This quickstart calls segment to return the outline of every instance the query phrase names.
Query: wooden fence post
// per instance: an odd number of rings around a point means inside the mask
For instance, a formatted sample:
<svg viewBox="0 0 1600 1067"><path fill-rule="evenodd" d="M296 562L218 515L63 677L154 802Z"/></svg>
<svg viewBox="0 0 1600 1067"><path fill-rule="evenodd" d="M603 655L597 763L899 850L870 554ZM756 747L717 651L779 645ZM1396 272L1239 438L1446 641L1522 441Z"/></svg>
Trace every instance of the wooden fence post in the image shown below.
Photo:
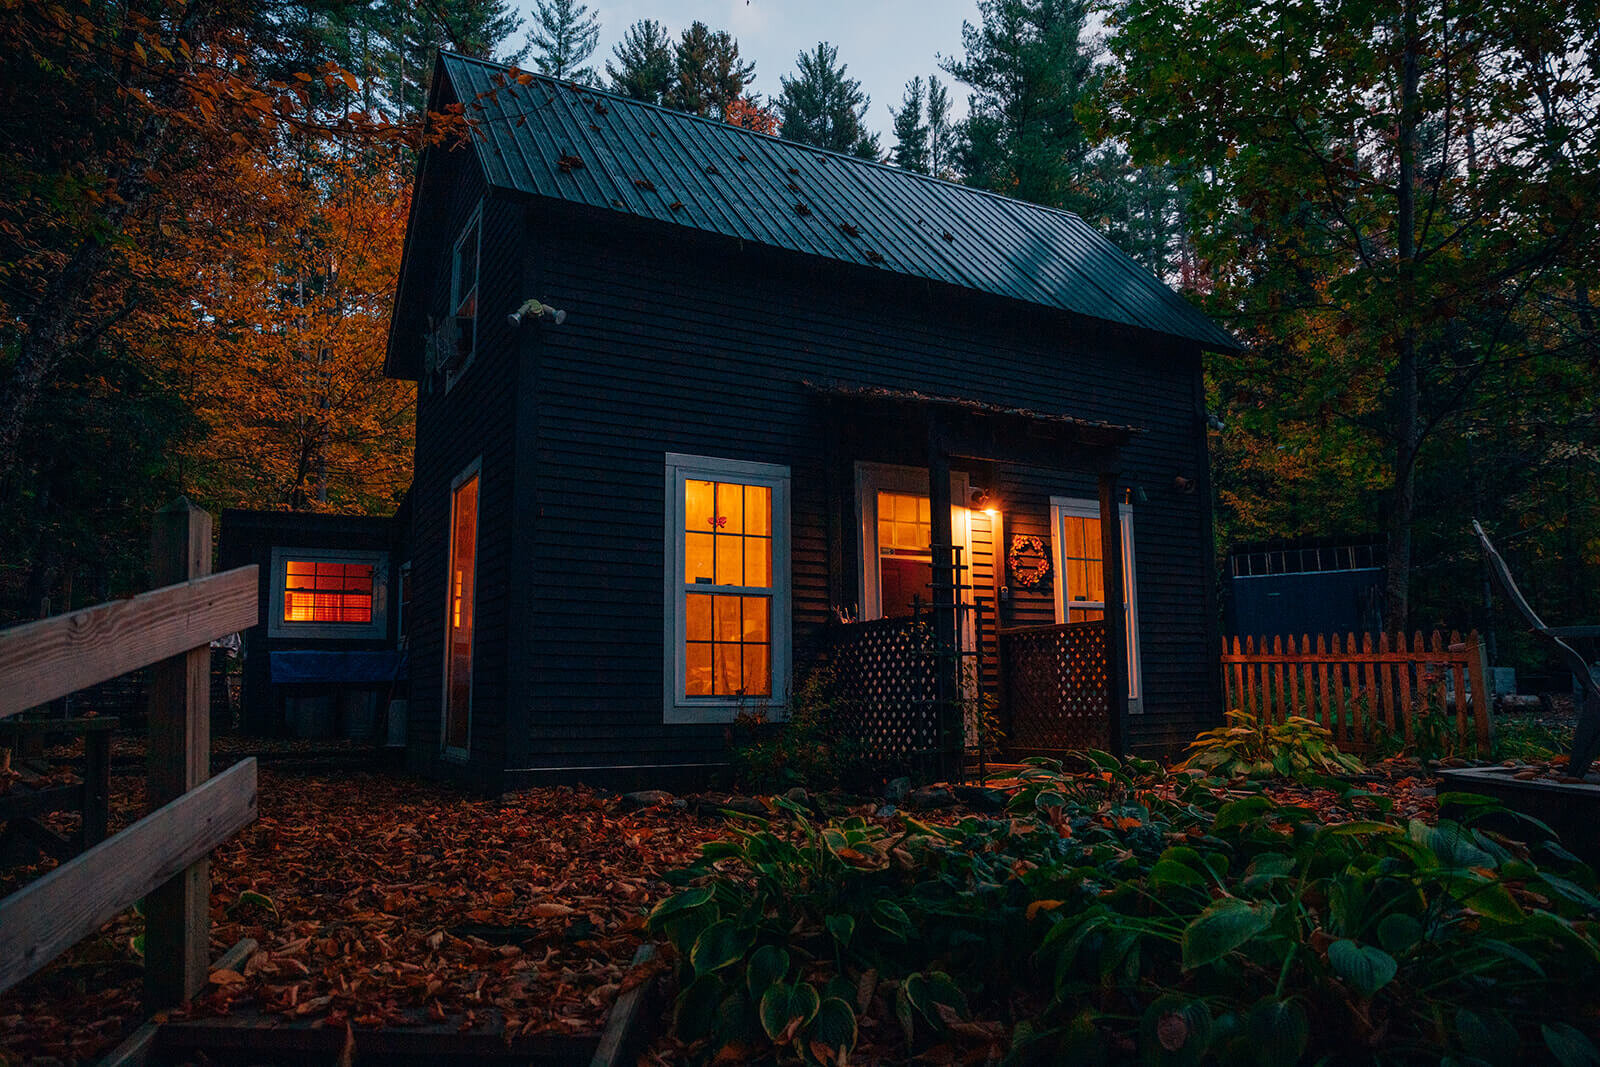
<svg viewBox="0 0 1600 1067"><path fill-rule="evenodd" d="M209 647L203 646L154 664L149 688L147 804L151 813L205 782L210 777ZM206 980L209 962L209 860L204 857L152 892L145 900L145 999L148 1010L155 1011L175 1006L197 995ZM152 534L151 575L153 586L160 587L203 577L212 573L212 517L182 497L155 515Z"/></svg>
<svg viewBox="0 0 1600 1067"><path fill-rule="evenodd" d="M1480 756L1487 758L1492 750L1492 719L1490 715L1492 698L1485 645L1477 631L1473 629L1467 637L1467 658L1469 681L1472 693L1475 738Z"/></svg>

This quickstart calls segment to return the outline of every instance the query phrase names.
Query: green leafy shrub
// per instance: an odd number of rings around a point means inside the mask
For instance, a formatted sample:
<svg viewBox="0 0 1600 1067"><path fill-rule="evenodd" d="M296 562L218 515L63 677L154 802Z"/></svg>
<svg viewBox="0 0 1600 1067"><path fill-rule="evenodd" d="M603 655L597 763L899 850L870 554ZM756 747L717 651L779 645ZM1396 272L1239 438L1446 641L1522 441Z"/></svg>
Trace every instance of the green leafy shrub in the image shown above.
<svg viewBox="0 0 1600 1067"><path fill-rule="evenodd" d="M649 924L676 948L680 988L674 1010L677 1032L704 1056L749 1061L841 1062L870 1031L875 1055L906 1059L936 1046L1009 1049L1008 1063L1103 1062L1133 1058L1153 1064L1344 1062L1587 1062L1600 972L1600 905L1592 872L1552 845L1538 865L1527 848L1458 822L1349 821L1232 790L1148 763L1089 753L1087 773L1067 774L1046 760L1026 768L1007 817L933 826L906 817L813 824L799 807L780 801L778 820L749 820L675 878L685 887L653 910ZM1450 803L1481 811L1482 798L1449 796Z"/></svg>
<svg viewBox="0 0 1600 1067"><path fill-rule="evenodd" d="M1491 756L1495 761L1512 760L1527 762L1540 762L1560 758L1569 752L1572 744L1572 733L1570 729L1560 729L1548 724L1521 718L1507 718L1496 722Z"/></svg>
<svg viewBox="0 0 1600 1067"><path fill-rule="evenodd" d="M730 761L737 786L761 793L780 792L799 785L811 789L830 789L855 778L861 771L861 748L856 742L840 736L831 713L837 698L830 672L821 669L812 671L799 683L791 700L787 719L783 724L771 723L761 713L741 714L735 724L735 742Z"/></svg>
<svg viewBox="0 0 1600 1067"><path fill-rule="evenodd" d="M1200 734L1187 748L1191 754L1183 767L1200 770L1215 777L1255 779L1277 777L1296 779L1345 773L1360 773L1364 768L1358 759L1337 749L1329 730L1311 719L1290 715L1282 724L1262 719L1250 712L1236 709L1226 712L1227 725Z"/></svg>

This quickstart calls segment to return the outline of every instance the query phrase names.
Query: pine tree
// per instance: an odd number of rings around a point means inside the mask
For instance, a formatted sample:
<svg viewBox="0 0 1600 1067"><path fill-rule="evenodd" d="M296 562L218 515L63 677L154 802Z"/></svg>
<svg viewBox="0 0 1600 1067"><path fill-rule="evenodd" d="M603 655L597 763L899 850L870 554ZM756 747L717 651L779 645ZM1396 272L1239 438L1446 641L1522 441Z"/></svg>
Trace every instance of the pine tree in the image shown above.
<svg viewBox="0 0 1600 1067"><path fill-rule="evenodd" d="M942 84L937 75L929 74L926 101L928 137L928 161L929 171L934 177L954 178L953 163L956 153L957 129L951 120L951 108L948 88Z"/></svg>
<svg viewBox="0 0 1600 1067"><path fill-rule="evenodd" d="M1096 214L1091 179L1095 169L1095 151L1074 109L1096 86L1095 53L1084 35L1093 0L979 0L981 25L963 24L964 59L946 59L941 67L955 79L971 87L971 112L963 125L960 167L968 182L1032 202Z"/></svg>
<svg viewBox="0 0 1600 1067"><path fill-rule="evenodd" d="M891 160L896 166L919 173L930 174L929 155L929 127L924 118L924 86L921 77L917 75L906 84L902 105L898 110L891 108L896 145L891 151Z"/></svg>
<svg viewBox="0 0 1600 1067"><path fill-rule="evenodd" d="M598 86L599 80L593 68L583 65L596 49L600 30L597 16L591 13L587 5L574 0L536 0L533 25L528 38L535 68L541 73L560 79Z"/></svg>
<svg viewBox="0 0 1600 1067"><path fill-rule="evenodd" d="M745 89L755 79L755 63L740 61L737 41L726 31L711 31L705 23L697 21L683 32L675 50L675 81L662 102L667 106L698 115L722 119L733 102L745 94Z"/></svg>
<svg viewBox="0 0 1600 1067"><path fill-rule="evenodd" d="M622 41L613 48L616 65L608 60L605 67L612 91L639 100L659 105L673 85L676 71L675 57L670 36L662 24L654 19L643 19L634 23L625 33Z"/></svg>
<svg viewBox="0 0 1600 1067"><path fill-rule="evenodd" d="M814 51L797 55L797 76L780 78L781 92L775 105L780 118L780 136L785 139L875 160L881 156L878 136L865 130L864 121L871 99L861 91L859 80L847 77L847 65L837 65L837 48L825 42L819 42Z"/></svg>

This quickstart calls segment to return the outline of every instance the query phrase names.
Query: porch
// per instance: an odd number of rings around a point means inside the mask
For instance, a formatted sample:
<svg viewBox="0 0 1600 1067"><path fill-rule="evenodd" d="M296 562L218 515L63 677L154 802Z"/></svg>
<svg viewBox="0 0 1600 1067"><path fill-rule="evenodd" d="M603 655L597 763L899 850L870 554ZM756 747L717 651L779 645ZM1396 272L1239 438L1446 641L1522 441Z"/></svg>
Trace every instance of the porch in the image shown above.
<svg viewBox="0 0 1600 1067"><path fill-rule="evenodd" d="M822 655L834 674L839 732L858 741L868 761L929 776L955 777L967 761L988 762L1092 748L1125 752L1131 656L1137 656L1136 642L1107 639L1128 629L1133 576L1125 536L1120 450L1137 428L907 391L815 385L829 448L829 592L836 620L824 634ZM1042 472L1050 490L1022 499L998 490L1009 470ZM1095 487L1069 500L1053 493L1069 482Z"/></svg>
<svg viewBox="0 0 1600 1067"><path fill-rule="evenodd" d="M831 636L826 661L833 674L837 697L834 709L836 729L860 745L865 762L926 777L958 778L960 767L1015 761L1032 756L1058 757L1075 749L1121 750L1118 701L1113 700L1105 619L1006 629L993 635L994 681L968 666L978 653L955 650L940 641L929 617L880 619L839 625ZM954 664L962 679L953 698L941 696L939 679Z"/></svg>

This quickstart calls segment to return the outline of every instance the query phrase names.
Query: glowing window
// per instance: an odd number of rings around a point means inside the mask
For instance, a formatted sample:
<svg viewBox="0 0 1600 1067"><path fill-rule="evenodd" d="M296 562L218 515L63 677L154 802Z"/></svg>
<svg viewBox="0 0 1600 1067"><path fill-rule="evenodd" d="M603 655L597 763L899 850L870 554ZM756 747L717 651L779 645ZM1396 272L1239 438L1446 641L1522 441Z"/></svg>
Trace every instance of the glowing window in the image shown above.
<svg viewBox="0 0 1600 1067"><path fill-rule="evenodd" d="M289 623L371 624L373 620L375 567L371 564L292 559L286 562L282 621Z"/></svg>
<svg viewBox="0 0 1600 1067"><path fill-rule="evenodd" d="M669 633L667 722L726 721L740 705L755 700L771 712L782 705L788 664L787 469L773 465L675 456L668 456Z"/></svg>
<svg viewBox="0 0 1600 1067"><path fill-rule="evenodd" d="M685 696L771 696L772 490L770 486L694 479L684 480L684 582L691 586L712 586L727 593L686 592L685 663Z"/></svg>

